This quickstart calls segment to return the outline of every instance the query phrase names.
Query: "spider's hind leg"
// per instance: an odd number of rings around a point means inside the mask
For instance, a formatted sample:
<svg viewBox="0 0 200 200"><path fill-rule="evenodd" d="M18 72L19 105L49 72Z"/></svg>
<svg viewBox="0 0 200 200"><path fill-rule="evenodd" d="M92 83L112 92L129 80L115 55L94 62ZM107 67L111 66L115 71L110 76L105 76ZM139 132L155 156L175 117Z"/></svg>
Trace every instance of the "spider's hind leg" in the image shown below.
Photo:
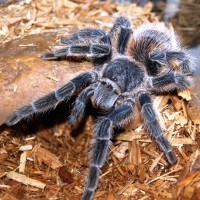
<svg viewBox="0 0 200 200"><path fill-rule="evenodd" d="M191 63L192 59L191 55L190 55L186 52L181 51L179 52L167 52L166 55L167 59L169 62L178 61L179 63L179 70L184 74L189 75L193 75L194 71L194 67L192 61Z"/></svg>
<svg viewBox="0 0 200 200"><path fill-rule="evenodd" d="M150 60L156 62L157 62L162 65L173 65L173 62L176 66L178 64L178 71L182 72L182 73L191 76L189 75L193 75L194 71L191 60L192 59L190 55L186 52L180 51L175 51L169 52L171 51L165 52L161 52L157 51L159 52L154 52L149 55ZM176 72L176 69L175 70Z"/></svg>
<svg viewBox="0 0 200 200"><path fill-rule="evenodd" d="M91 162L91 166L89 172L87 184L86 189L81 199L84 200L91 200L97 187L100 174L100 168L104 165L109 150L110 142L111 137L112 139L113 126L123 126L127 124L133 116L134 110L134 102L129 100L127 103L120 106L100 120L97 124L95 131L96 135L93 154Z"/></svg>
<svg viewBox="0 0 200 200"><path fill-rule="evenodd" d="M118 17L115 22L110 32L110 36L113 37L117 35L118 33L119 35L117 39L118 43L117 41L117 49L118 53L123 54L124 54L128 43L128 41L132 32L131 28L131 24L130 23L126 18L122 17Z"/></svg>
<svg viewBox="0 0 200 200"><path fill-rule="evenodd" d="M167 140L163 134L161 127L157 119L156 114L153 108L149 95L145 93L144 93L139 96L139 101L141 105L144 121L146 131L148 131L152 137L156 140L157 144L160 149L160 150L164 152L167 159L170 164L170 165L174 165L177 163L177 159L175 154L170 143Z"/></svg>

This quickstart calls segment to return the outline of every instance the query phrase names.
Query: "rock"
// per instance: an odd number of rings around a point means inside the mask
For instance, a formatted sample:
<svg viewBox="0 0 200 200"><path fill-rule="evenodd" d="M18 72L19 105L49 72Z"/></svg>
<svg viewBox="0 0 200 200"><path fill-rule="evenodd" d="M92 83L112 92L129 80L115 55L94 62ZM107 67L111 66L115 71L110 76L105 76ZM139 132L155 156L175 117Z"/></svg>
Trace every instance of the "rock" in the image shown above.
<svg viewBox="0 0 200 200"><path fill-rule="evenodd" d="M20 39L16 39L5 44L0 47L0 116L0 125L2 125L8 117L15 111L21 107L31 102L41 96L45 95L59 87L63 85L75 76L82 72L92 69L92 65L88 62L84 62L76 63L64 60L60 61L46 61L41 59L40 57L43 53L50 52L55 45L59 45L58 39L60 39L57 33L45 33L47 34L31 35Z"/></svg>
<svg viewBox="0 0 200 200"><path fill-rule="evenodd" d="M187 108L188 114L191 120L196 124L200 124L200 92L199 88L200 82L200 76L199 74L195 74L197 75L194 77L193 85L191 89L192 99L189 103Z"/></svg>

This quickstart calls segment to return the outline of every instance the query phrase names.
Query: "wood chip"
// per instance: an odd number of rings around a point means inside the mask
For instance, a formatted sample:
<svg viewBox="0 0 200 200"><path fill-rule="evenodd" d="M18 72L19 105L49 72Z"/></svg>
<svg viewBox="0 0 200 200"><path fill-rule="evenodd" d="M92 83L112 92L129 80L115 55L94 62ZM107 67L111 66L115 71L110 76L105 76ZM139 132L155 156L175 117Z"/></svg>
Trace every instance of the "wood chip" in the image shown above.
<svg viewBox="0 0 200 200"><path fill-rule="evenodd" d="M64 165L60 162L58 157L54 154L43 148L39 146L38 146L36 147L35 147L33 151L34 151L36 156L37 156L37 158L40 163L44 163L49 166L53 169L56 169L63 166Z"/></svg>
<svg viewBox="0 0 200 200"><path fill-rule="evenodd" d="M174 106L177 111L180 111L182 107L182 100L181 100L176 96L172 96L171 99Z"/></svg>
<svg viewBox="0 0 200 200"><path fill-rule="evenodd" d="M125 176L125 172L124 172L119 164L119 163L116 157L112 155L111 156L112 159L116 165L117 168L119 172L122 176Z"/></svg>
<svg viewBox="0 0 200 200"><path fill-rule="evenodd" d="M0 185L0 188L12 188L8 185Z"/></svg>
<svg viewBox="0 0 200 200"><path fill-rule="evenodd" d="M139 141L132 141L134 142L129 142L129 163L139 166L137 165L141 164L141 154Z"/></svg>
<svg viewBox="0 0 200 200"><path fill-rule="evenodd" d="M191 97L190 90L184 90L182 91L178 91L178 96L183 97L181 98L188 100L186 101L190 101L192 98Z"/></svg>
<svg viewBox="0 0 200 200"><path fill-rule="evenodd" d="M116 148L114 148L116 149L112 152L114 156L118 158L118 159L122 159L126 156L126 152L128 149L128 142L123 142Z"/></svg>
<svg viewBox="0 0 200 200"><path fill-rule="evenodd" d="M200 155L198 155L193 165L192 166L191 171L196 171L200 170Z"/></svg>
<svg viewBox="0 0 200 200"><path fill-rule="evenodd" d="M114 200L115 198L114 193L109 193L107 197L107 200Z"/></svg>
<svg viewBox="0 0 200 200"><path fill-rule="evenodd" d="M175 172L179 171L183 168L176 168L178 169L171 170L171 171L160 176L158 176L155 178L149 181L146 185L148 185L153 182L160 179L168 180L170 180L170 178L168 179L167 176L168 178L170 173L171 174ZM174 179L171 180L176 181Z"/></svg>
<svg viewBox="0 0 200 200"><path fill-rule="evenodd" d="M157 158L158 156L159 155L151 150L149 151L145 149L142 149L142 153L143 152L153 157L153 158ZM162 158L161 157L160 161L162 164L167 165L167 162Z"/></svg>
<svg viewBox="0 0 200 200"><path fill-rule="evenodd" d="M149 169L150 172L153 172L154 169L158 164L160 160L164 154L165 153L161 153L157 158L155 158L150 168Z"/></svg>
<svg viewBox="0 0 200 200"><path fill-rule="evenodd" d="M37 180L30 178L26 176L13 171L11 171L7 173L7 176L8 178L16 181L26 185L28 186L28 185L43 189L45 188L46 184L43 183Z"/></svg>
<svg viewBox="0 0 200 200"><path fill-rule="evenodd" d="M19 200L17 198L12 195L8 193L7 193L0 199L3 200Z"/></svg>
<svg viewBox="0 0 200 200"><path fill-rule="evenodd" d="M196 145L196 142L194 141L190 138L173 138L173 140L171 142L173 146L177 146L185 144Z"/></svg>
<svg viewBox="0 0 200 200"><path fill-rule="evenodd" d="M23 145L25 146L20 146L19 151L23 151L32 150L33 146L31 145Z"/></svg>
<svg viewBox="0 0 200 200"><path fill-rule="evenodd" d="M177 183L177 186L180 186L178 187L182 186L186 186L191 183L191 180L192 182L194 178L198 176L200 176L200 172L198 171L196 172L195 172L191 174L184 179Z"/></svg>
<svg viewBox="0 0 200 200"><path fill-rule="evenodd" d="M122 141L134 141L136 139L141 139L142 134L140 131L140 133L133 131L129 132L131 131L120 134L115 137L115 139Z"/></svg>
<svg viewBox="0 0 200 200"><path fill-rule="evenodd" d="M54 135L48 130L43 130L39 132L38 135L42 138L43 138L52 144L56 145L60 145L61 143L62 142L58 141L57 137L53 136L56 135L55 133ZM59 134L57 134L58 136L59 138Z"/></svg>
<svg viewBox="0 0 200 200"><path fill-rule="evenodd" d="M19 171L20 173L24 173L26 164L26 161L27 155L25 150L20 156L20 162Z"/></svg>

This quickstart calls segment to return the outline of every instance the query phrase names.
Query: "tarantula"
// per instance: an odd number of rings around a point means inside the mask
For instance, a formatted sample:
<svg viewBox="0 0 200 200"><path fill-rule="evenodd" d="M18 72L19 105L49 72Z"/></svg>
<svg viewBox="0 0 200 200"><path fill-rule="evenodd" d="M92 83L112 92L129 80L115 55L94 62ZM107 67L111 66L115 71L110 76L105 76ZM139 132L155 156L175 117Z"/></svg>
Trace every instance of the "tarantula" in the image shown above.
<svg viewBox="0 0 200 200"><path fill-rule="evenodd" d="M134 109L136 104L141 105L141 112L143 116L145 129L156 142L160 150L163 151L170 165L175 165L177 162L177 158L172 147L164 135L156 115L156 111L153 107L150 96L154 94L167 93L178 90L183 90L189 88L190 84L190 80L193 73L193 66L191 58L186 49L180 46L179 39L173 30L169 30L160 23L150 23L142 25L132 33L131 24L125 17L118 17L109 33L99 29L86 29L75 32L69 39L65 37L61 39L61 43L67 44L65 48L56 50L52 53L47 53L42 55L42 59L50 60L68 57L81 57L86 58L94 64L94 70L80 74L62 87L57 89L53 92L21 108L11 115L7 121L7 125L11 126L28 117L35 113L42 112L57 105L60 101L68 101L72 96L77 95L69 120L70 125L78 122L83 118L85 109L88 102L91 101L93 106L103 111L103 115L98 119L95 130L95 140L93 153L86 188L81 200L91 200L97 187L101 168L105 163L112 137L114 127L124 127L134 116ZM116 39L116 48L113 47L113 39Z"/></svg>

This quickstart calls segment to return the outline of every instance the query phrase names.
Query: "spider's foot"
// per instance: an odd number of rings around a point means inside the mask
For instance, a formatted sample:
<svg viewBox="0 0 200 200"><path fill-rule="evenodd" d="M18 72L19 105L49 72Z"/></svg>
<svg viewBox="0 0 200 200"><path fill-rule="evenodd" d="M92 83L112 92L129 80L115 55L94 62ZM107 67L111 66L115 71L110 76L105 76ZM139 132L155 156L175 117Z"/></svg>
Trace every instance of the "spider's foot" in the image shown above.
<svg viewBox="0 0 200 200"><path fill-rule="evenodd" d="M13 113L8 119L7 118L6 125L11 126L15 125L16 124L20 121L19 116L18 117L17 113Z"/></svg>
<svg viewBox="0 0 200 200"><path fill-rule="evenodd" d="M81 199L82 200L91 200L94 194L94 191L87 189L84 193Z"/></svg>
<svg viewBox="0 0 200 200"><path fill-rule="evenodd" d="M47 53L42 55L41 54L41 58L44 60L54 60L59 58L57 57L52 53Z"/></svg>
<svg viewBox="0 0 200 200"><path fill-rule="evenodd" d="M177 158L174 152L173 151L169 151L171 152L166 153L166 156L168 161L171 166L173 166L177 164Z"/></svg>
<svg viewBox="0 0 200 200"><path fill-rule="evenodd" d="M31 116L36 110L35 111L36 107L35 109L34 104L30 104L21 108L17 111L12 114L7 120L6 123L8 126L12 126L16 124L21 120L28 117L29 116Z"/></svg>
<svg viewBox="0 0 200 200"><path fill-rule="evenodd" d="M160 135L160 136L156 138L157 143L160 149L160 150L164 152L169 164L172 166L176 164L177 162L177 158L173 150L171 145L167 139L162 135Z"/></svg>

